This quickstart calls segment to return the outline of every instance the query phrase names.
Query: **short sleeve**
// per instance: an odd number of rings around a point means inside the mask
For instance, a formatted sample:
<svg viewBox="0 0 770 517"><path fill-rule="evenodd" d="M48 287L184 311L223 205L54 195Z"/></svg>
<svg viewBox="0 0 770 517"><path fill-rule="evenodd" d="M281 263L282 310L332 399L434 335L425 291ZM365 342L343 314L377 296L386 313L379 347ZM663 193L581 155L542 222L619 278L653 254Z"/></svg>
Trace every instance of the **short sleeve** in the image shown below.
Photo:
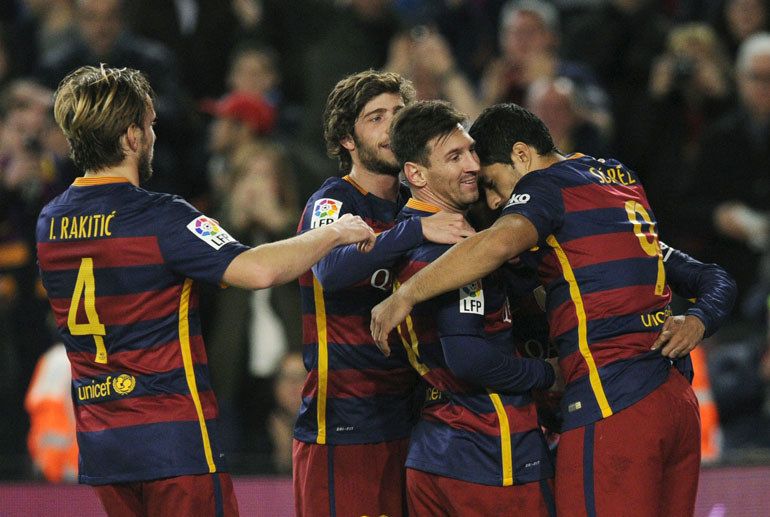
<svg viewBox="0 0 770 517"><path fill-rule="evenodd" d="M250 248L235 240L217 221L204 215L180 197L164 198L158 209L157 236L160 249L167 266L178 275L212 283L220 282L225 271L235 257Z"/></svg>
<svg viewBox="0 0 770 517"><path fill-rule="evenodd" d="M337 187L336 188L322 189L308 200L304 210L302 216L298 229L298 233L302 233L309 230L333 223L346 213L355 213L353 197L341 188Z"/></svg>
<svg viewBox="0 0 770 517"><path fill-rule="evenodd" d="M543 245L547 237L552 234L561 226L564 219L564 206L560 189L546 173L536 171L525 175L516 186L512 195L504 207L501 216L512 214L518 214L524 216L534 225L538 232L539 240L538 244Z"/></svg>

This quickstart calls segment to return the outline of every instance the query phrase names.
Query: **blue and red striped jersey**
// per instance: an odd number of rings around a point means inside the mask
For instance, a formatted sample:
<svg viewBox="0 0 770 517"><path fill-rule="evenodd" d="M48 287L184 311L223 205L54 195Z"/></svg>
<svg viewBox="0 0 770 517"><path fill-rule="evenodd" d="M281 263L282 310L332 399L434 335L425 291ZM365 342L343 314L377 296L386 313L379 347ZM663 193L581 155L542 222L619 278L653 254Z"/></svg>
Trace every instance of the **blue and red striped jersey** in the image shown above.
<svg viewBox="0 0 770 517"><path fill-rule="evenodd" d="M656 231L656 221L643 188L635 174L618 161L596 159L582 155L574 155L545 169L528 173L518 183L501 215L521 214L536 227L539 237L537 247L523 254L521 259L537 269L538 276L546 289L546 305L552 342L559 348L560 365L567 384L562 405L565 431L609 416L641 399L665 381L672 363L658 352L649 350L670 311L671 292L667 284L663 258Z"/></svg>
<svg viewBox="0 0 770 517"><path fill-rule="evenodd" d="M312 269L299 277L303 315L303 354L305 366L309 373L302 391L302 402L293 436L303 442L335 445L373 443L407 438L417 414L415 391L417 377L409 366L403 353L395 353L386 358L374 343L369 330L372 307L387 297L392 290L389 250L380 245L387 240L386 247L417 245L422 239L420 224L404 225L400 228L394 228L396 216L405 199L403 195L395 202L383 199L365 191L347 176L343 178L329 178L307 203L297 231L304 232L332 222L347 213L361 216L376 232L403 231L402 238L384 239L380 235L374 250L367 254L358 254L361 261L368 261L364 277L348 285L351 273L338 258L346 256L345 260L355 259L355 247L336 250L322 260ZM319 278L346 286L326 290ZM333 277L344 278L344 282L334 282ZM376 266L378 258L383 262Z"/></svg>
<svg viewBox="0 0 770 517"><path fill-rule="evenodd" d="M554 376L542 374L549 365L535 359L514 359L524 366L536 361L542 367L528 370L513 383L514 369L495 380L512 388L506 391L496 391L478 380L485 372L477 372L472 379L459 377L454 364L465 366L476 361L481 353L507 357L519 356L513 342L511 314L501 277L495 275L418 304L397 330L411 364L428 385L421 416L412 433L406 465L411 468L469 482L494 486L507 486L532 482L554 476L553 466L539 423L530 389L550 387ZM397 271L397 287L448 250L451 246L426 242L407 252ZM423 216L439 210L429 204L411 198L399 217ZM452 355L459 356L456 361L450 360L449 340L455 340Z"/></svg>
<svg viewBox="0 0 770 517"><path fill-rule="evenodd" d="M232 260L248 248L233 240L218 224L200 213L180 197L146 191L121 178L80 178L42 210L37 223L38 262L53 312L72 367L72 390L80 451L79 482L96 485L223 471L226 467L216 425L218 409L208 376L206 351L201 335L196 280L217 283Z"/></svg>

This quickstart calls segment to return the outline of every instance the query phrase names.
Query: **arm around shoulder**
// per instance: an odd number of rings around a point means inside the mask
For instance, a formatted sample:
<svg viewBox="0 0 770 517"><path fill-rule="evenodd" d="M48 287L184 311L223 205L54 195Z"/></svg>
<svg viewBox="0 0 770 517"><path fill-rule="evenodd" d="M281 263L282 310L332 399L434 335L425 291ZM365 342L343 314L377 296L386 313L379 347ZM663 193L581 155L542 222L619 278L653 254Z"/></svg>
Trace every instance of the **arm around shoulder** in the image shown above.
<svg viewBox="0 0 770 517"><path fill-rule="evenodd" d="M362 252L369 252L375 243L375 233L360 217L345 214L332 224L315 229L294 237L261 245L242 253L231 262L222 277L222 281L233 286L251 289L262 289L290 282L306 271L337 246L356 243Z"/></svg>

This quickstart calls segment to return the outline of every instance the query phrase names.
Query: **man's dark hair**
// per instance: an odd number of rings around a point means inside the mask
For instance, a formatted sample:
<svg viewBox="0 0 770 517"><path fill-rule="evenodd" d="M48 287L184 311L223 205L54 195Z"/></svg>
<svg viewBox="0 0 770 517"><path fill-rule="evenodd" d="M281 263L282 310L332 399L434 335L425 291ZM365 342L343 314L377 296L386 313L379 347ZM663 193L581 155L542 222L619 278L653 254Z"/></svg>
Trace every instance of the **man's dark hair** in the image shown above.
<svg viewBox="0 0 770 517"><path fill-rule="evenodd" d="M475 121L469 131L470 136L476 141L476 151L482 165L488 165L496 163L511 164L511 153L513 146L516 142L522 142L532 147L541 155L545 155L558 152L550 132L544 122L530 111L514 103L506 103L492 106L484 110Z"/></svg>
<svg viewBox="0 0 770 517"><path fill-rule="evenodd" d="M414 103L399 111L392 122L390 134L390 146L399 164L402 169L406 162L413 162L425 166L429 166L429 154L428 143L434 138L447 136L468 120L466 116L454 108L447 101L429 100Z"/></svg>
<svg viewBox="0 0 770 517"><path fill-rule="evenodd" d="M350 172L352 165L352 159L348 150L341 145L341 141L349 136L353 136L355 123L361 111L369 101L383 93L392 93L399 94L407 105L413 101L416 95L415 90L411 82L396 73L368 70L347 77L338 82L328 97L323 118L324 137L326 142L327 154L330 158L338 158L340 162L339 170L344 173Z"/></svg>

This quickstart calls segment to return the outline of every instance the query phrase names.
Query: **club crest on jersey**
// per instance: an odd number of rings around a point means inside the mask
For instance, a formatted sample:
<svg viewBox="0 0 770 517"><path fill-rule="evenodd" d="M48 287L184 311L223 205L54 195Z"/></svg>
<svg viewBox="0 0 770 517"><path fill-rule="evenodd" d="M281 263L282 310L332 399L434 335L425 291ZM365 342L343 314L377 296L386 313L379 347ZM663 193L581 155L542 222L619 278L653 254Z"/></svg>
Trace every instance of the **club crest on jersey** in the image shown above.
<svg viewBox="0 0 770 517"><path fill-rule="evenodd" d="M321 226L329 224L339 219L342 202L340 201L328 198L323 198L315 201L312 212L311 228L317 228Z"/></svg>
<svg viewBox="0 0 770 517"><path fill-rule="evenodd" d="M236 240L220 227L216 221L205 216L201 215L187 225L187 227L192 233L215 249L219 249L226 244Z"/></svg>
<svg viewBox="0 0 770 517"><path fill-rule="evenodd" d="M522 204L526 204L530 199L530 195L525 193L526 194L516 194L514 193L508 201L504 207L505 208L513 205Z"/></svg>
<svg viewBox="0 0 770 517"><path fill-rule="evenodd" d="M484 315L484 297L481 282L475 281L459 289L459 293L460 297L459 302L459 308L461 313L467 313Z"/></svg>

